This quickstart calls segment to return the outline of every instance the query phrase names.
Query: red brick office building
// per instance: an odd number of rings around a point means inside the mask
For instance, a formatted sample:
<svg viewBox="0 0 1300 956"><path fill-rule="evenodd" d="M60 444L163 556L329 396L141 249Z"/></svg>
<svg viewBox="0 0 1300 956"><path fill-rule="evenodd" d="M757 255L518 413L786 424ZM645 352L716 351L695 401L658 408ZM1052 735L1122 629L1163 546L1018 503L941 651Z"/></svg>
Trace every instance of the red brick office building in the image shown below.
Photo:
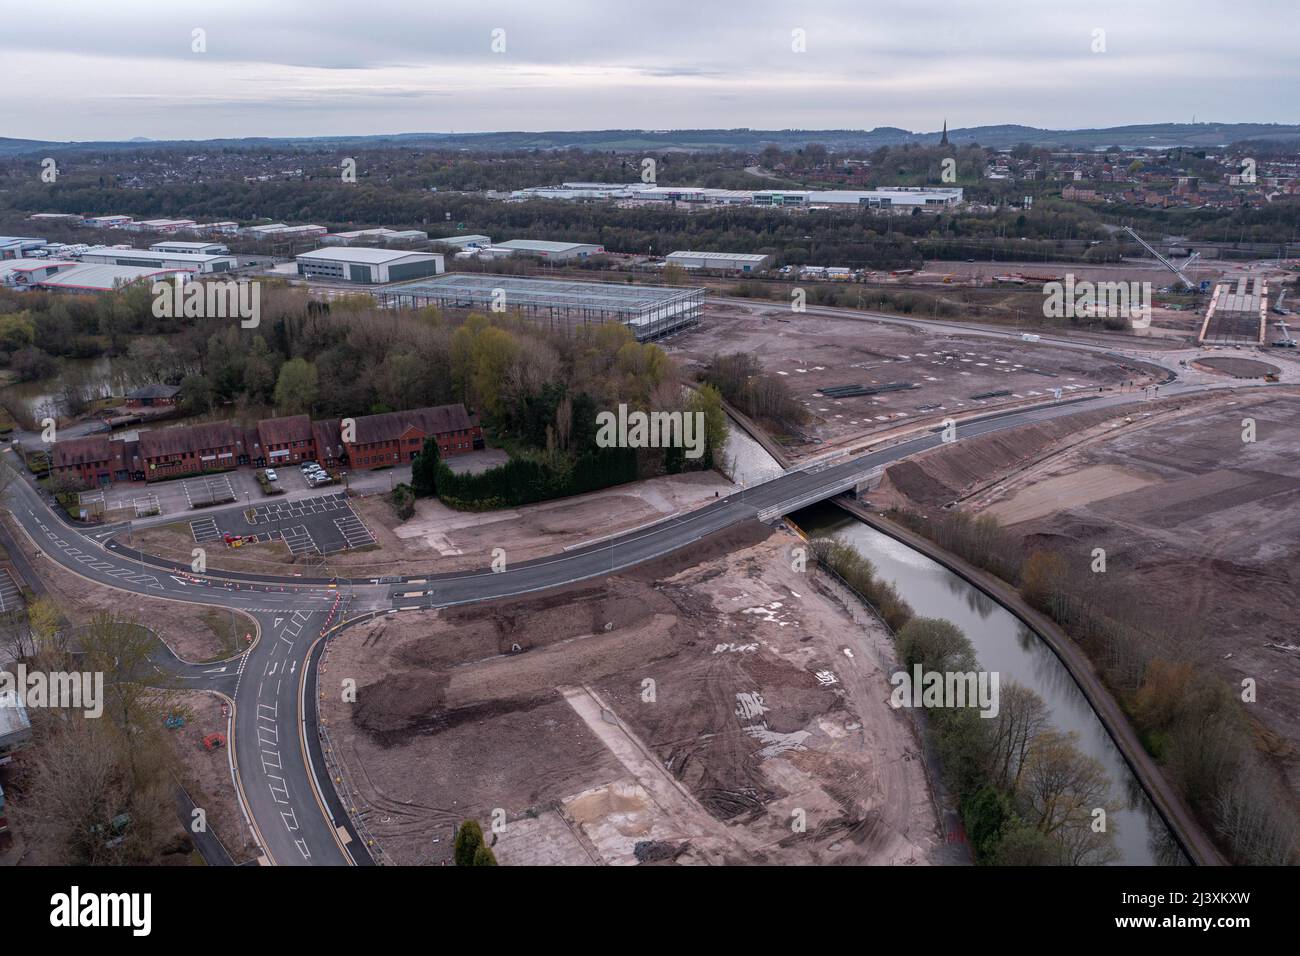
<svg viewBox="0 0 1300 956"><path fill-rule="evenodd" d="M254 465L275 467L310 460L317 460L313 424L306 414L259 421L255 429L258 436L258 453L252 456Z"/></svg>
<svg viewBox="0 0 1300 956"><path fill-rule="evenodd" d="M436 436L443 456L462 454L484 446L477 418L459 404L339 420L311 421L306 414L262 420L248 430L224 421L141 431L137 440L125 441L96 436L58 441L51 448L53 474L62 485L92 487L118 481L151 481L202 473L225 471L243 466L274 467L315 459L327 468L371 469L410 462L428 437Z"/></svg>
<svg viewBox="0 0 1300 956"><path fill-rule="evenodd" d="M59 441L50 449L53 474L64 484L91 487L117 480L129 480L129 470L127 464L127 442L111 440L103 435Z"/></svg>
<svg viewBox="0 0 1300 956"><path fill-rule="evenodd" d="M144 463L145 480L149 481L197 473L230 470L249 461L246 450L246 436L243 430L227 422L215 422L195 425L172 427L139 432L139 454Z"/></svg>
<svg viewBox="0 0 1300 956"><path fill-rule="evenodd" d="M443 457L466 453L483 445L481 427L476 419L460 404L357 417L352 440L347 442L348 434L343 434L346 456L351 467L367 469L409 463L422 448L426 438L436 436Z"/></svg>

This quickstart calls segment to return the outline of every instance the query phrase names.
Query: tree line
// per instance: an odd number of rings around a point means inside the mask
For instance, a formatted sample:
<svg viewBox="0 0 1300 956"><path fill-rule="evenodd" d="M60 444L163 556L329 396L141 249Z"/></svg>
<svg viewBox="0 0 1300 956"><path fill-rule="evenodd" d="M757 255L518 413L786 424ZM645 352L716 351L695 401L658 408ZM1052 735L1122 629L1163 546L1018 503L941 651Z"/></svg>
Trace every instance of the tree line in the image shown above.
<svg viewBox="0 0 1300 956"><path fill-rule="evenodd" d="M1146 747L1233 863L1249 865L1290 865L1300 859L1300 813L1267 754L1261 750L1260 736L1242 704L1241 692L1212 671L1206 625L1195 609L1153 601L1140 585L1114 573L1094 573L1091 557L1056 548L1034 548L1028 552L990 516L975 518L955 510L927 517L911 511L891 514L895 519L972 563L1017 586L1026 601L1055 621L1085 651L1129 716Z"/></svg>
<svg viewBox="0 0 1300 956"><path fill-rule="evenodd" d="M1111 782L1098 761L1078 748L1076 735L1053 729L1049 707L1033 690L1011 680L1000 685L997 715L985 718L975 706L925 705L925 727L939 755L944 782L953 792L977 862L992 865L1096 865L1111 862L1117 857L1113 829L1095 830L1095 810L1109 811ZM926 674L978 673L981 668L969 639L950 621L918 616L892 584L879 578L871 561L845 542L824 538L812 541L811 550L820 565L834 573L875 611L892 633L899 664L909 675L917 665Z"/></svg>

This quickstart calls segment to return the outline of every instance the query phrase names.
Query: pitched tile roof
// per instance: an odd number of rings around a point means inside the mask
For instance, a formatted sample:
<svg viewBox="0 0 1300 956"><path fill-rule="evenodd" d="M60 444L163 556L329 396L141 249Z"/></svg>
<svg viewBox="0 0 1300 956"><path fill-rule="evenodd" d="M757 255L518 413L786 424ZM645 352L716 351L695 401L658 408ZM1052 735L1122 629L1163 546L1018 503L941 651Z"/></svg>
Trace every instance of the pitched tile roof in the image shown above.
<svg viewBox="0 0 1300 956"><path fill-rule="evenodd" d="M427 436L465 430L473 428L473 421L463 404L456 404L356 417L356 444L371 444L395 441L413 428Z"/></svg>
<svg viewBox="0 0 1300 956"><path fill-rule="evenodd" d="M146 459L169 455L179 455L229 447L241 452L243 445L242 432L228 422L213 422L187 426L177 426L161 429L144 431L139 433L140 453Z"/></svg>
<svg viewBox="0 0 1300 956"><path fill-rule="evenodd" d="M300 441L310 441L312 437L312 423L306 414L262 420L258 423L257 430L264 446L285 445Z"/></svg>
<svg viewBox="0 0 1300 956"><path fill-rule="evenodd" d="M56 442L53 447L53 463L55 467L68 467L107 461L113 456L109 438L101 436L88 436Z"/></svg>
<svg viewBox="0 0 1300 956"><path fill-rule="evenodd" d="M326 459L337 459L342 456L343 446L341 437L340 424L338 419L312 422L312 428L317 454Z"/></svg>
<svg viewBox="0 0 1300 956"><path fill-rule="evenodd" d="M105 436L87 436L55 443L52 449L54 468L79 467L85 465L103 465L107 470L116 471L138 468L138 441L115 440Z"/></svg>

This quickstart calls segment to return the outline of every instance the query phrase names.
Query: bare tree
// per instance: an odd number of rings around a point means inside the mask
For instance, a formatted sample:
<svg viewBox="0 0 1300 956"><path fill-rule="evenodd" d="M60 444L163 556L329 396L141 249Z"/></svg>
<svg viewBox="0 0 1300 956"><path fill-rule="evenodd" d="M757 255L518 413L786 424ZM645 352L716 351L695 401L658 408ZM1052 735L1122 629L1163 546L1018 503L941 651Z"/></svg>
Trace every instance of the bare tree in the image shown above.
<svg viewBox="0 0 1300 956"><path fill-rule="evenodd" d="M1103 832L1095 831L1096 811L1102 811L1108 821L1110 810L1107 806L1111 784L1099 761L1079 750L1075 743L1076 735L1047 730L1037 735L1028 752L1022 774L1022 785L1017 795L1017 806L1028 824L1057 841L1062 848L1063 862L1072 865L1103 863L1110 860L1114 851L1114 835L1109 823Z"/></svg>
<svg viewBox="0 0 1300 956"><path fill-rule="evenodd" d="M4 656L16 660L21 660L32 656L35 652L35 642L29 627L26 613L18 608L0 614L0 647L6 652Z"/></svg>
<svg viewBox="0 0 1300 956"><path fill-rule="evenodd" d="M1050 711L1040 696L1031 689L1013 680L1001 688L998 714L992 735L990 777L1000 788L1013 793L1019 790L1026 760L1036 738L1049 728Z"/></svg>
<svg viewBox="0 0 1300 956"><path fill-rule="evenodd" d="M1232 849L1238 862L1250 865L1294 865L1299 851L1296 815L1288 803L1288 798L1262 768L1255 764L1237 777L1231 787L1222 788L1215 798L1214 807L1218 830Z"/></svg>

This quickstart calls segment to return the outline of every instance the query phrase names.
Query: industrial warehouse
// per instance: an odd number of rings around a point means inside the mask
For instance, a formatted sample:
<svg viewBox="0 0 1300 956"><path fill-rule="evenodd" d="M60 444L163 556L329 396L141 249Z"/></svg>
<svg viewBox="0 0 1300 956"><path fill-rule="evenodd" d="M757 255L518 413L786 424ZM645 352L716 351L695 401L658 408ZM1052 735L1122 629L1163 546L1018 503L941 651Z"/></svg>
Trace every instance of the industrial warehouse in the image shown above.
<svg viewBox="0 0 1300 956"><path fill-rule="evenodd" d="M743 190L707 187L679 186L660 186L644 183L611 183L565 182L558 186L531 187L512 191L512 200L543 199L577 201L616 200L639 203L666 203L690 205L750 205L772 207L818 208L825 207L859 207L880 210L920 208L934 210L962 205L965 191L960 187L881 186L873 189L837 190Z"/></svg>
<svg viewBox="0 0 1300 956"><path fill-rule="evenodd" d="M666 257L666 264L680 266L687 269L696 269L744 273L764 271L772 266L773 256L764 254L735 253L696 251L676 251Z"/></svg>
<svg viewBox="0 0 1300 956"><path fill-rule="evenodd" d="M304 277L335 279L360 283L383 283L436 275L444 271L444 258L441 254L423 253L367 247L336 247L319 249L296 255L297 272Z"/></svg>
<svg viewBox="0 0 1300 956"><path fill-rule="evenodd" d="M527 317L553 330L568 331L580 326L620 322L631 328L638 341L653 340L698 323L706 290L545 279L535 279L501 275L477 275L456 273L425 281L413 282L373 293L387 307L419 307L434 305L445 308L522 311Z"/></svg>
<svg viewBox="0 0 1300 956"><path fill-rule="evenodd" d="M500 243L490 248L505 254L533 256L551 261L569 261L586 258L592 255L599 255L605 251L602 245L593 244L526 239L516 239Z"/></svg>
<svg viewBox="0 0 1300 956"><path fill-rule="evenodd" d="M173 251L106 248L92 248L81 255L81 262L160 269L172 269L211 273L228 271L236 267L236 259L230 256Z"/></svg>

